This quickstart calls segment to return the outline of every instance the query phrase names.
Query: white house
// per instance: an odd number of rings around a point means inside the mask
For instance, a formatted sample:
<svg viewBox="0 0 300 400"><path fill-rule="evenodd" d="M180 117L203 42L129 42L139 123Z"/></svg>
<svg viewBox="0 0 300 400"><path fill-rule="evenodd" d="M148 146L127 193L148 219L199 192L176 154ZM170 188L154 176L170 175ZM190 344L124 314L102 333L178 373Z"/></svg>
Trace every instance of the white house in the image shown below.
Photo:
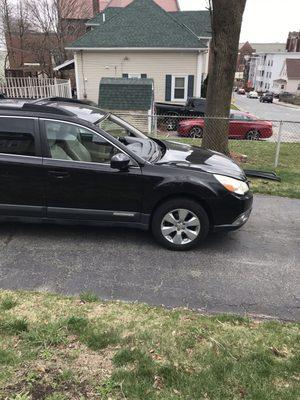
<svg viewBox="0 0 300 400"><path fill-rule="evenodd" d="M267 91L267 90L276 92L277 86L273 87L273 82L278 80L280 77L284 63L287 58L292 59L300 59L300 53L298 52L291 53L285 52L270 52L268 53L256 53L251 59L250 63L249 80L251 80L256 91Z"/></svg>
<svg viewBox="0 0 300 400"><path fill-rule="evenodd" d="M287 58L284 63L282 69L279 79L274 81L273 86L275 92L277 93L284 92L295 93L300 90L300 58L296 59Z"/></svg>
<svg viewBox="0 0 300 400"><path fill-rule="evenodd" d="M78 99L88 98L98 103L99 97L99 85L102 78L151 78L154 82L154 96L156 101L184 102L188 97L201 96L201 85L208 72L209 45L211 26L209 11L167 12L156 4L153 0L135 0L125 8L110 9L110 13L102 12L87 24L92 29L66 49L74 51L76 83Z"/></svg>

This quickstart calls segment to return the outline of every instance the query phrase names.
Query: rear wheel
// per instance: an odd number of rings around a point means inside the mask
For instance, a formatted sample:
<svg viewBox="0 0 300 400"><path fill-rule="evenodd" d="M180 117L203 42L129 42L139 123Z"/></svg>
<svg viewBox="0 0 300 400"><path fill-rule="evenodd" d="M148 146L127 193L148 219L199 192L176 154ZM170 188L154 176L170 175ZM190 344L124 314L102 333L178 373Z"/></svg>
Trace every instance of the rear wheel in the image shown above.
<svg viewBox="0 0 300 400"><path fill-rule="evenodd" d="M190 130L189 135L190 137L195 138L202 138L203 136L203 130L202 128L198 126L195 126Z"/></svg>
<svg viewBox="0 0 300 400"><path fill-rule="evenodd" d="M248 131L245 137L246 140L259 140L260 138L260 132L257 130L253 129L253 130Z"/></svg>
<svg viewBox="0 0 300 400"><path fill-rule="evenodd" d="M173 131L177 130L179 120L178 119L178 115L176 114L170 114L167 118L166 116L165 123L166 129L169 131Z"/></svg>
<svg viewBox="0 0 300 400"><path fill-rule="evenodd" d="M207 214L201 206L195 201L183 198L176 198L165 202L155 210L152 221L152 231L155 238L162 246L172 250L182 251L191 249L197 246L200 242L204 240L208 233L209 227L209 222Z"/></svg>

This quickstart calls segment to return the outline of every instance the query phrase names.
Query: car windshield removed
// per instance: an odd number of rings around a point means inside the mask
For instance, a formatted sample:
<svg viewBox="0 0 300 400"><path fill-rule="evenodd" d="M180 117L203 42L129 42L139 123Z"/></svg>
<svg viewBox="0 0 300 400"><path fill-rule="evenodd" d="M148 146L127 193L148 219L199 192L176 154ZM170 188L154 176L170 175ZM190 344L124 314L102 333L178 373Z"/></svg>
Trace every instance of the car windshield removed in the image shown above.
<svg viewBox="0 0 300 400"><path fill-rule="evenodd" d="M109 114L106 118L98 122L97 126L120 141L123 144L130 150L135 153L140 157L149 162L154 162L161 158L162 154L162 150L158 143L148 137L125 121L115 115Z"/></svg>

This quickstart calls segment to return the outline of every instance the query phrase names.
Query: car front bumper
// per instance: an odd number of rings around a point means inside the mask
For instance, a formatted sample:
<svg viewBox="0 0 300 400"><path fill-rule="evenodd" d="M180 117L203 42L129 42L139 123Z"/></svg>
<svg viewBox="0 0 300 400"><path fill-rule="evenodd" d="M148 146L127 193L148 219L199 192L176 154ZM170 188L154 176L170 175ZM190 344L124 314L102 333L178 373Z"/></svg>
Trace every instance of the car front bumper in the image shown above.
<svg viewBox="0 0 300 400"><path fill-rule="evenodd" d="M248 192L245 196L237 196L233 194L228 195L223 199L222 204L216 205L217 207L215 215L215 223L213 229L214 231L231 230L236 230L243 226L248 220L252 211L253 197L252 193Z"/></svg>
<svg viewBox="0 0 300 400"><path fill-rule="evenodd" d="M229 224L220 225L216 225L214 228L215 231L225 231L236 230L242 227L248 220L250 216L252 209L249 209L240 215L233 223Z"/></svg>

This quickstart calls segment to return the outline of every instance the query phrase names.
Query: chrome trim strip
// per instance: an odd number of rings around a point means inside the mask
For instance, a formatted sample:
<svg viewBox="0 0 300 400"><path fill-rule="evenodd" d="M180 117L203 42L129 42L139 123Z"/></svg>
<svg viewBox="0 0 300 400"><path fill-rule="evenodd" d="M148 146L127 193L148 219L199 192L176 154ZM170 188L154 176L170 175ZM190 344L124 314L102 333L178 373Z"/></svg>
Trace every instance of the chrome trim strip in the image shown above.
<svg viewBox="0 0 300 400"><path fill-rule="evenodd" d="M126 217L134 217L135 215L135 213L119 212L113 212L113 216Z"/></svg>

